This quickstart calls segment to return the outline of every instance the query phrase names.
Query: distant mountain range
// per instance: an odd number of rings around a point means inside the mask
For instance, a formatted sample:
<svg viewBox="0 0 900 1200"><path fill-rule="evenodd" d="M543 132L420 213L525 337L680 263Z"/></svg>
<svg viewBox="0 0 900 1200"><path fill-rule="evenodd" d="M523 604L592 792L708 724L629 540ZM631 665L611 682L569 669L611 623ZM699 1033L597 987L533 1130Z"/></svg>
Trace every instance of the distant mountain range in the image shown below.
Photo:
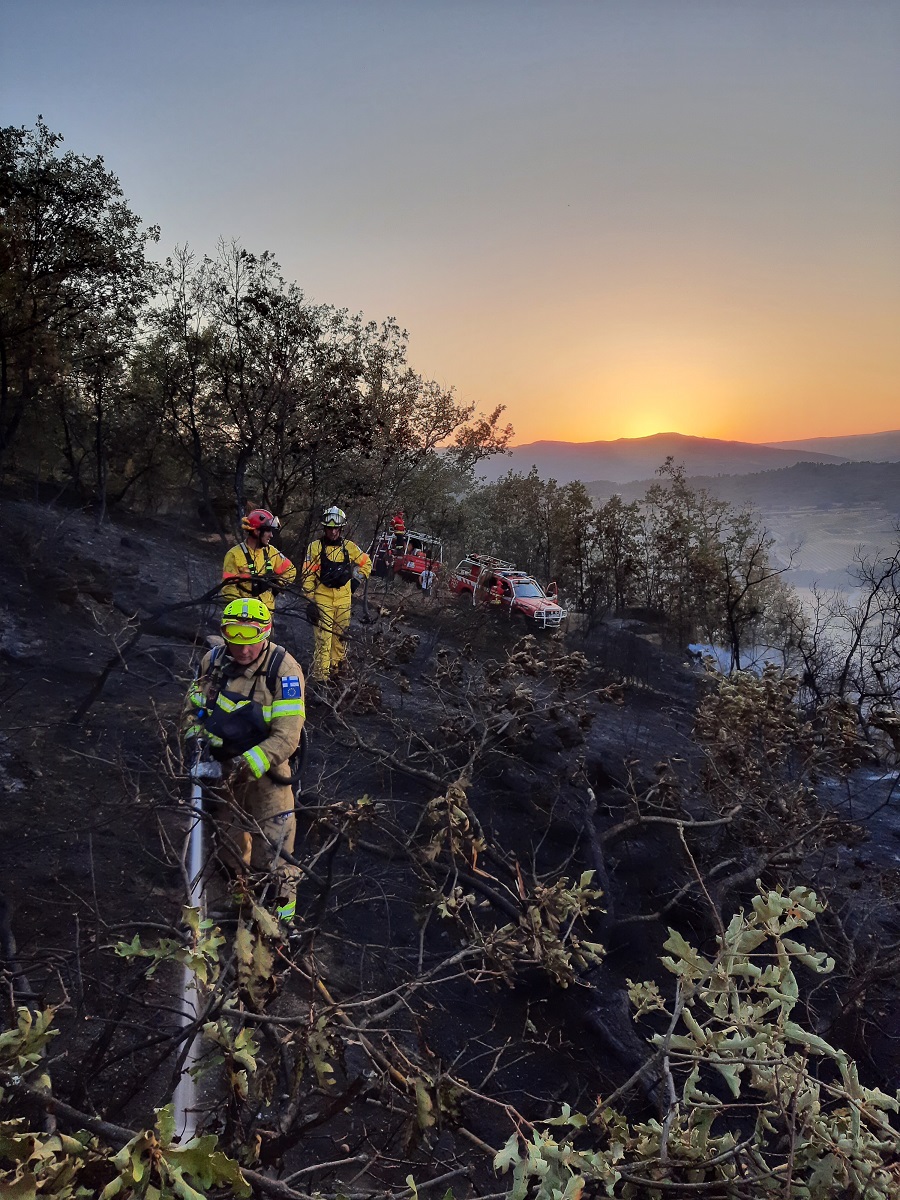
<svg viewBox="0 0 900 1200"><path fill-rule="evenodd" d="M870 434L812 438L795 441L772 442L766 444L776 448L817 452L822 451L827 455L835 455L844 457L853 461L892 462L900 461L900 430Z"/></svg>
<svg viewBox="0 0 900 1200"><path fill-rule="evenodd" d="M709 476L694 475L689 477L690 486L706 489L714 495L737 506L752 504L764 512L779 510L807 508L825 509L835 507L864 509L876 506L900 517L900 462L862 462L835 463L803 462L784 468L757 473ZM622 484L609 480L597 480L586 484L587 491L600 502L618 493L626 502L642 498L650 485L658 480L655 476Z"/></svg>
<svg viewBox="0 0 900 1200"><path fill-rule="evenodd" d="M571 481L625 483L651 477L670 454L692 476L741 475L789 467L799 462L840 463L850 461L900 461L900 430L880 434L811 439L789 443L760 444L696 437L675 433L660 433L641 438L579 443L559 441L541 441L514 447L510 455L496 457L483 464L480 473L491 482L510 470L527 473L534 464L542 478L553 478L563 484Z"/></svg>

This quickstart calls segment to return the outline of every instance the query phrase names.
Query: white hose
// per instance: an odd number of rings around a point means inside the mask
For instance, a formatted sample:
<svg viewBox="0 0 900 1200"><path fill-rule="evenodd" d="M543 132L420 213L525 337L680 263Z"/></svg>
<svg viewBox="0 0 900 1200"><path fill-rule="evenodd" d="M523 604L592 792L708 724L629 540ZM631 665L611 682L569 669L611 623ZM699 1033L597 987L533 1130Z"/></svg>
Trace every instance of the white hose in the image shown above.
<svg viewBox="0 0 900 1200"><path fill-rule="evenodd" d="M204 841L203 798L202 777L220 777L221 769L218 763L199 762L192 771L191 808L192 821L187 836L187 902L191 907L200 908L202 916L203 892ZM199 1060L201 1037L194 1032L182 1068L182 1072L173 1096L175 1128L183 1144L195 1135L197 1126L197 1082L190 1072ZM201 1000L195 974L186 964L183 969L181 992L181 1024L183 1029L193 1023L199 1014Z"/></svg>

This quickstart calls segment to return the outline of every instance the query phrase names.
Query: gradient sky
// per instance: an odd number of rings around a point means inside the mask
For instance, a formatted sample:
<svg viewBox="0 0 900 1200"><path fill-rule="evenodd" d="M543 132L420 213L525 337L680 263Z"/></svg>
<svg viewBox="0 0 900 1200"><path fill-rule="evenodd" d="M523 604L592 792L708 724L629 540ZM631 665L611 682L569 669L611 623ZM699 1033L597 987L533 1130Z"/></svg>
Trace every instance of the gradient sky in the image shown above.
<svg viewBox="0 0 900 1200"><path fill-rule="evenodd" d="M410 357L416 368L486 409L505 403L518 441L639 436L663 430L758 441L898 428L900 412L900 0L415 0L4 0L0 56L0 121L31 126L38 112L78 153L103 154L139 215L162 226L162 251L187 242L196 252L212 252L219 237L238 238L250 250L270 249L309 296L381 319L391 313L410 331Z"/></svg>

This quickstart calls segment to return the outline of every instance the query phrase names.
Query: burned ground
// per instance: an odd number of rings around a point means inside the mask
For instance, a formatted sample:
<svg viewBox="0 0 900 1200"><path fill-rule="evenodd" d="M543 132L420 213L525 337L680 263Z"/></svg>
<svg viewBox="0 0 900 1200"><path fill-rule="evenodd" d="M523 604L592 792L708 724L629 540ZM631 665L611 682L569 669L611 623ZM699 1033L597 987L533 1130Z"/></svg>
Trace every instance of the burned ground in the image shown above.
<svg viewBox="0 0 900 1200"><path fill-rule="evenodd" d="M493 1192L490 1157L518 1123L550 1117L563 1102L586 1111L628 1079L648 1056L645 1032L631 1020L626 979L667 979L658 959L669 924L705 943L716 929L710 905L729 913L752 893L756 878L818 886L830 903L818 935L841 966L809 1003L810 1025L855 1053L869 1082L892 1089L898 1078L896 964L899 875L884 847L893 835L881 809L877 847L864 827L811 798L804 814L751 812L745 793L730 802L710 783L709 762L692 731L702 676L640 621L609 623L586 638L536 640L464 605L399 584L371 587L369 623L353 621L352 670L328 703L309 710L310 747L295 856L304 867L298 936L287 946L264 945L274 969L243 976L230 1026L254 1031L258 1066L245 1087L232 1049L201 1083L207 1122L242 1161L298 1178L293 1187L364 1192L447 1178L458 1194ZM0 721L4 880L20 975L8 980L5 1008L29 987L33 1002L59 1005L49 1064L55 1092L80 1110L137 1127L170 1097L180 1048L176 971L167 963L148 981L145 960L115 954L117 942L183 940L185 785L174 729L186 683L215 615L215 601L173 608L214 588L223 548L172 524L148 521L95 525L85 514L8 499L0 511L5 589L0 604L4 709ZM289 597L278 614L277 636L307 665L311 643L300 600ZM657 1094L652 1069L626 1093L635 1113L652 1111ZM223 983L206 1016L222 1023L228 980L243 969L225 942Z"/></svg>

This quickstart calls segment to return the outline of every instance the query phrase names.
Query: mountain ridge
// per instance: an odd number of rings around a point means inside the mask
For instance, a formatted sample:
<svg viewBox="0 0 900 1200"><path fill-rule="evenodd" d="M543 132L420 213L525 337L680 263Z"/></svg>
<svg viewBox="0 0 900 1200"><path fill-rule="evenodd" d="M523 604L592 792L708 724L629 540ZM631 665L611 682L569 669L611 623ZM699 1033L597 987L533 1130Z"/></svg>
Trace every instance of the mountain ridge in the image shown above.
<svg viewBox="0 0 900 1200"><path fill-rule="evenodd" d="M773 448L809 450L815 452L819 450L828 451L847 457L854 461L894 461L900 458L900 430L887 430L876 433L845 435L767 442Z"/></svg>
<svg viewBox="0 0 900 1200"><path fill-rule="evenodd" d="M669 455L690 474L707 476L751 474L788 467L800 462L836 464L876 458L880 461L900 461L900 431L887 431L883 434L855 435L834 439L809 439L812 445L788 445L708 438L671 432L658 433L639 438L624 438L584 442L544 439L511 447L510 454L497 457L482 465L479 472L486 481L493 482L510 470L526 473L534 466L543 478L553 478L560 482L608 480L613 483L629 483L653 475ZM834 442L847 446L847 453L830 453L818 444Z"/></svg>
<svg viewBox="0 0 900 1200"><path fill-rule="evenodd" d="M693 488L705 488L717 497L738 505L751 503L761 508L812 506L821 508L877 505L900 516L900 462L850 462L840 463L799 462L791 465L762 472L715 476L689 475L686 480ZM647 488L659 480L653 476L620 484L608 479L584 481L587 492L601 503L617 493L627 502L642 498Z"/></svg>

